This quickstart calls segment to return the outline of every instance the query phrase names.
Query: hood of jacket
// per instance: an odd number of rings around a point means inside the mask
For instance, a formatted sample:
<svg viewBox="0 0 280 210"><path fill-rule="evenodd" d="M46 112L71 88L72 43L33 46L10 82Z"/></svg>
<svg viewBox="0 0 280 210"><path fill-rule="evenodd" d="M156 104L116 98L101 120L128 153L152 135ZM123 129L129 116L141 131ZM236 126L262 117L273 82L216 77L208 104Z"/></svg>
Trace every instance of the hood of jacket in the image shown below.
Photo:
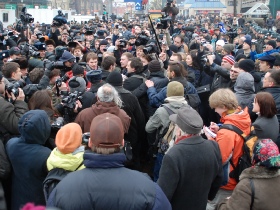
<svg viewBox="0 0 280 210"><path fill-rule="evenodd" d="M94 106L97 106L93 109L92 109L96 116L100 114L109 112L110 113L115 115L119 115L118 114L120 110L120 108L114 103L116 102L103 102L97 101Z"/></svg>
<svg viewBox="0 0 280 210"><path fill-rule="evenodd" d="M20 138L25 142L31 144L35 144L44 145L50 135L51 129L50 121L46 112L42 110L30 110L23 115L19 121L18 125L21 136Z"/></svg>
<svg viewBox="0 0 280 210"><path fill-rule="evenodd" d="M164 74L164 71L158 71L156 72L150 72L150 77L154 77L167 78Z"/></svg>
<svg viewBox="0 0 280 210"><path fill-rule="evenodd" d="M254 94L255 90L254 83L254 79L252 75L250 73L246 72L243 72L238 75L234 88L234 89L237 95L247 95Z"/></svg>
<svg viewBox="0 0 280 210"><path fill-rule="evenodd" d="M83 161L84 147L85 146L80 146L80 147L76 149L73 153L65 154L62 153L56 148L52 151L47 161L47 167L49 171L53 169L54 168L61 168L65 170L74 171L78 169L76 168L81 169L85 167L81 165Z"/></svg>

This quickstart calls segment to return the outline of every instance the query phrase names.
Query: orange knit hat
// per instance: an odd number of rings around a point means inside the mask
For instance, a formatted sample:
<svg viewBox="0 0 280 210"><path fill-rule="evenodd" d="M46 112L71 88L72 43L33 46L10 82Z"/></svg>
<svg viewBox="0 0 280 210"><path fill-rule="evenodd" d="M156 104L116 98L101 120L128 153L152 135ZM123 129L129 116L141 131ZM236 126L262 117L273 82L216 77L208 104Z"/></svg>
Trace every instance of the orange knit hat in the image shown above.
<svg viewBox="0 0 280 210"><path fill-rule="evenodd" d="M80 126L76 123L68 123L60 129L57 133L55 141L57 147L60 152L64 154L72 153L73 152L81 145L82 141L82 131Z"/></svg>

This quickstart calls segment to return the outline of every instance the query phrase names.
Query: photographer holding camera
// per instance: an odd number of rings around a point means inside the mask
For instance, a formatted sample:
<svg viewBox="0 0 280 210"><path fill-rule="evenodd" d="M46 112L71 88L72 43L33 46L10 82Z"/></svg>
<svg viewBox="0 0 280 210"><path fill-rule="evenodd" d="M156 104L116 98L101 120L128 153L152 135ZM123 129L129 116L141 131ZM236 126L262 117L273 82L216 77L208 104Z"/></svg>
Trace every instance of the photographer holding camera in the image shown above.
<svg viewBox="0 0 280 210"><path fill-rule="evenodd" d="M174 23L176 15L179 13L179 8L177 8L175 4L176 4L176 1L172 0L167 0L167 2L166 6L160 11L171 17L172 19L172 21L170 23L170 34L173 34Z"/></svg>
<svg viewBox="0 0 280 210"><path fill-rule="evenodd" d="M20 118L24 113L28 111L28 107L26 103L24 102L25 96L22 89L19 88L19 93L18 97L15 97L14 93L9 93L6 91L6 87L4 83L4 78L2 74L2 72L0 72L0 108L1 106L0 113L1 118L0 125L0 139L5 143L12 137L16 135L19 135L18 126L18 122ZM6 96L14 102L12 103L11 103L6 100L5 99L5 95L8 95Z"/></svg>

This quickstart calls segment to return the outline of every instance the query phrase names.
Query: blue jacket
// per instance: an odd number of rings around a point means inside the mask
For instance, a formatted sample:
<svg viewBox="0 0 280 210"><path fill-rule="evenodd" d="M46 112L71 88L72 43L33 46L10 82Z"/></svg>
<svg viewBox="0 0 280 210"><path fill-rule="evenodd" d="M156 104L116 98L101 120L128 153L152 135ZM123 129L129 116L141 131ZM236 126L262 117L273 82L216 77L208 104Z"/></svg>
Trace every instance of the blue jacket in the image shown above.
<svg viewBox="0 0 280 210"><path fill-rule="evenodd" d="M48 148L43 146L49 137L51 129L51 125L46 112L42 110L31 110L24 114L21 118L18 124L21 136L18 138L11 138L6 145L7 154L13 167L12 180L12 199L11 201L12 205L11 209L16 210L20 209L20 207L28 202L32 202L36 204L44 205L45 203L43 192L42 184L47 174L46 161L52 151Z"/></svg>
<svg viewBox="0 0 280 210"><path fill-rule="evenodd" d="M163 88L158 92L157 91L155 87L152 87L148 88L147 92L149 100L150 105L154 107L158 107L164 103L164 100L167 96L167 86ZM177 81L182 83L184 87L188 87L188 94L197 94L197 92L194 86L184 78L173 78L172 81Z"/></svg>
<svg viewBox="0 0 280 210"><path fill-rule="evenodd" d="M171 206L165 195L159 186L143 173L125 168L123 164L126 159L125 155L122 153L116 153L108 155L102 155L87 151L84 155L84 164L86 168L82 170L73 172L68 175L58 184L51 194L47 202L47 206L57 207L61 209L74 210L94 209L119 210L131 210L129 209L138 210L146 209L149 210L171 210Z"/></svg>

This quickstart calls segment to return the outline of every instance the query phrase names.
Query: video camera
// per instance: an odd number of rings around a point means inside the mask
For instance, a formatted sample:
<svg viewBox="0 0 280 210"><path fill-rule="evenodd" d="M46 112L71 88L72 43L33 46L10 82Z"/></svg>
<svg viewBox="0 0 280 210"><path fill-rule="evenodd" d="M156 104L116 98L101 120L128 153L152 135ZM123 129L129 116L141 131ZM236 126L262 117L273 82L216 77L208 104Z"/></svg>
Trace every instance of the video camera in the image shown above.
<svg viewBox="0 0 280 210"><path fill-rule="evenodd" d="M121 48L125 48L127 45L127 41L123 39L122 39L118 41L120 42L119 48L120 47Z"/></svg>
<svg viewBox="0 0 280 210"><path fill-rule="evenodd" d="M61 10L59 10L58 12L58 16L57 14L53 19L52 25L50 26L54 26L59 27L67 23L67 20Z"/></svg>
<svg viewBox="0 0 280 210"><path fill-rule="evenodd" d="M65 123L64 118L63 117L60 117L56 118L56 120L51 124L51 128L55 130L59 130Z"/></svg>
<svg viewBox="0 0 280 210"><path fill-rule="evenodd" d="M9 94L13 93L14 96L17 97L19 96L19 88L23 88L26 84L23 80L20 80L14 83L10 83L5 85L5 89Z"/></svg>
<svg viewBox="0 0 280 210"><path fill-rule="evenodd" d="M144 55L145 54L159 53L159 51L155 43L153 42L150 43L143 48Z"/></svg>
<svg viewBox="0 0 280 210"><path fill-rule="evenodd" d="M80 92L75 91L74 93L69 93L67 96L63 97L62 102L64 107L71 109L74 109L76 105L76 101L79 100L81 103L82 97L82 93Z"/></svg>
<svg viewBox="0 0 280 210"><path fill-rule="evenodd" d="M37 32L39 33L36 33L37 39L39 39L40 42L44 43L45 42L45 38L41 32Z"/></svg>
<svg viewBox="0 0 280 210"><path fill-rule="evenodd" d="M52 62L46 59L45 61L44 59L44 68L47 68L48 70L59 69L64 69L65 67L63 62L61 61Z"/></svg>
<svg viewBox="0 0 280 210"><path fill-rule="evenodd" d="M173 0L167 0L167 2L166 6L169 7L170 7L173 2Z"/></svg>
<svg viewBox="0 0 280 210"><path fill-rule="evenodd" d="M168 24L171 24L169 23L173 20L172 19L170 16L166 15L167 16L162 15L162 17L160 19L160 23L157 24L157 29L166 29L168 28Z"/></svg>
<svg viewBox="0 0 280 210"><path fill-rule="evenodd" d="M135 45L138 46L142 45L146 45L150 39L143 30L141 33L137 38L135 42Z"/></svg>
<svg viewBox="0 0 280 210"><path fill-rule="evenodd" d="M25 6L24 8L23 6L22 11L20 15L20 19L23 25L25 26L30 23L33 23L34 21L34 19L31 14L27 13L27 10Z"/></svg>
<svg viewBox="0 0 280 210"><path fill-rule="evenodd" d="M69 77L66 73L64 76L57 79L56 79L55 83L56 87L61 87L63 81L65 84L65 81L66 83L69 78Z"/></svg>

